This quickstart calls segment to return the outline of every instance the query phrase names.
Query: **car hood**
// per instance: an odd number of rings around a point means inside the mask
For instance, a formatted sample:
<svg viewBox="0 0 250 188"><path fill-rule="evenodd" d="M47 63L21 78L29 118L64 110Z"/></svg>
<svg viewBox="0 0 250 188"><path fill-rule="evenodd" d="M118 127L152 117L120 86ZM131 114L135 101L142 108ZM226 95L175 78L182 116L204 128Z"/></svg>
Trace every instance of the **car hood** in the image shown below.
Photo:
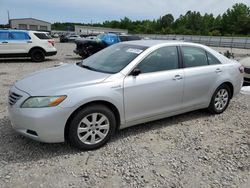
<svg viewBox="0 0 250 188"><path fill-rule="evenodd" d="M64 65L47 69L33 73L29 75L21 80L15 83L15 87L27 93L32 96L39 96L59 94L63 91L88 85L100 83L110 76L110 74L108 74L92 71L81 67L76 64L72 64L70 65Z"/></svg>

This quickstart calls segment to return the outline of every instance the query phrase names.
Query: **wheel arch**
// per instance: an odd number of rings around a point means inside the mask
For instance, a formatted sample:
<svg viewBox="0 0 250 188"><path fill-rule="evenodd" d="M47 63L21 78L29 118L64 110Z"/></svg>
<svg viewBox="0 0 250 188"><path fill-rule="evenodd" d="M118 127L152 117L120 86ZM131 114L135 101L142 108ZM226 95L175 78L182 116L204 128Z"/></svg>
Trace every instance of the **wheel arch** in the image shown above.
<svg viewBox="0 0 250 188"><path fill-rule="evenodd" d="M230 99L232 99L234 94L234 88L233 84L229 81L225 81L220 84L215 88L214 89L213 93L212 91L211 99L213 95L217 89L223 85L227 85L229 87L230 91Z"/></svg>
<svg viewBox="0 0 250 188"><path fill-rule="evenodd" d="M230 89L230 99L232 99L234 94L234 87L232 83L228 81L225 82L220 85L226 84L224 85L227 85Z"/></svg>
<svg viewBox="0 0 250 188"><path fill-rule="evenodd" d="M64 137L66 142L68 139L69 126L71 121L78 112L82 109L88 107L86 106L95 105L100 105L100 104L105 106L111 110L114 114L116 119L116 129L119 129L121 121L120 113L118 109L115 105L110 102L102 100L95 100L97 101L92 101L84 104L79 107L73 112L71 114L67 120L65 125L64 132Z"/></svg>
<svg viewBox="0 0 250 188"><path fill-rule="evenodd" d="M43 47L36 46L34 47L33 47L29 50L28 54L31 55L31 52L36 49L42 50L44 52L44 56L46 53L45 49L41 48Z"/></svg>

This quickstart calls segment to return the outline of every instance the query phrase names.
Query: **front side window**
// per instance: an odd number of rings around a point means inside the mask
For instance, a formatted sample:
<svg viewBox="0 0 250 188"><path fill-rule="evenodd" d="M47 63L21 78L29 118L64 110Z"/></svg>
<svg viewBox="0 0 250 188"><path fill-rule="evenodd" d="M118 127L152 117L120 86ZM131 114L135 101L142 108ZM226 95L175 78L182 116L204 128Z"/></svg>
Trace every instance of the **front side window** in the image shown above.
<svg viewBox="0 0 250 188"><path fill-rule="evenodd" d="M183 48L182 46L183 58L183 59L185 67L195 67L208 65L207 57L206 54L205 50L204 50L200 48L194 47L184 46Z"/></svg>
<svg viewBox="0 0 250 188"><path fill-rule="evenodd" d="M139 70L140 68L141 73L147 73L161 71L169 70L178 69L178 54L177 47L173 46L169 47L163 47L154 51L143 60L141 62L138 66Z"/></svg>
<svg viewBox="0 0 250 188"><path fill-rule="evenodd" d="M0 32L0 40L9 40L9 32Z"/></svg>
<svg viewBox="0 0 250 188"><path fill-rule="evenodd" d="M11 32L11 36L10 34L11 37L9 37L13 40L29 40L30 39L27 33L23 32Z"/></svg>
<svg viewBox="0 0 250 188"><path fill-rule="evenodd" d="M209 64L212 65L221 64L221 62L211 54L207 52L207 56Z"/></svg>
<svg viewBox="0 0 250 188"><path fill-rule="evenodd" d="M133 60L140 54L145 50L148 48L144 46L135 45L123 44L116 44L104 49L84 60L80 63L78 65L84 68L86 68L95 71L114 74L115 73L119 72L124 68Z"/></svg>

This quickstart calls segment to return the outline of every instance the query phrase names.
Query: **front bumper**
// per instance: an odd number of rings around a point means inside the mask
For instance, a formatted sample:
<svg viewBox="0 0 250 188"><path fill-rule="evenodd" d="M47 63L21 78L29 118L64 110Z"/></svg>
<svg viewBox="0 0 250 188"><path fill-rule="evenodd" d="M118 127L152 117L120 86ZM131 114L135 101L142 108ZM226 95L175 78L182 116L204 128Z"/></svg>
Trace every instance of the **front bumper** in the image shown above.
<svg viewBox="0 0 250 188"><path fill-rule="evenodd" d="M65 141L64 135L64 131L66 123L68 118L72 112L72 108L62 108L58 106L57 107L41 108L20 108L20 106L29 96L28 94L12 86L11 92L15 92L23 97L13 105L8 104L9 117L13 128L15 131L25 136L30 138L41 142L52 143L57 143Z"/></svg>

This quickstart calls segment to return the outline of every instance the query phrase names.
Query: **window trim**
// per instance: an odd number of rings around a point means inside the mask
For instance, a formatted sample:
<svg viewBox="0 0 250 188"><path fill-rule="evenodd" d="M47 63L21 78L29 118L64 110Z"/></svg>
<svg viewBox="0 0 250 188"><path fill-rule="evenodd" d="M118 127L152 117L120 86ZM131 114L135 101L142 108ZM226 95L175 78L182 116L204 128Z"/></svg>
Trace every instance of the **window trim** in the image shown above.
<svg viewBox="0 0 250 188"><path fill-rule="evenodd" d="M183 69L192 68L196 68L208 66L210 65L208 59L207 54L207 50L203 49L205 48L189 45L181 45L180 47L181 51L181 55L182 59ZM184 56L183 47L188 47L200 49L204 51L206 56L207 65L196 66L192 67L186 67L184 59Z"/></svg>
<svg viewBox="0 0 250 188"><path fill-rule="evenodd" d="M9 32L9 40L14 41L27 41L31 39L27 32L19 31L14 31L12 32L13 31ZM11 38L13 35L13 33L22 33L28 38L24 39L15 39Z"/></svg>
<svg viewBox="0 0 250 188"><path fill-rule="evenodd" d="M165 46L160 46L159 48L155 49L147 54L145 57L138 62L137 63L131 70L129 73L129 74L126 75L131 76L132 76L132 74L134 70L134 69L138 68L138 65L146 58L151 54L155 52L155 51L160 49L162 48L171 47L175 47L177 52L178 60L178 67L177 69L165 70L157 71L153 72L141 73L139 73L144 75L147 74L158 73L166 71L171 71L178 70L182 68L181 56L180 52L179 45L169 45Z"/></svg>
<svg viewBox="0 0 250 188"><path fill-rule="evenodd" d="M205 51L206 53L208 64L208 65L212 65L210 66L214 65L218 65L222 64L220 60L215 56L211 53L207 51ZM215 58L219 63L220 64L210 64L210 63L208 59L208 54Z"/></svg>

